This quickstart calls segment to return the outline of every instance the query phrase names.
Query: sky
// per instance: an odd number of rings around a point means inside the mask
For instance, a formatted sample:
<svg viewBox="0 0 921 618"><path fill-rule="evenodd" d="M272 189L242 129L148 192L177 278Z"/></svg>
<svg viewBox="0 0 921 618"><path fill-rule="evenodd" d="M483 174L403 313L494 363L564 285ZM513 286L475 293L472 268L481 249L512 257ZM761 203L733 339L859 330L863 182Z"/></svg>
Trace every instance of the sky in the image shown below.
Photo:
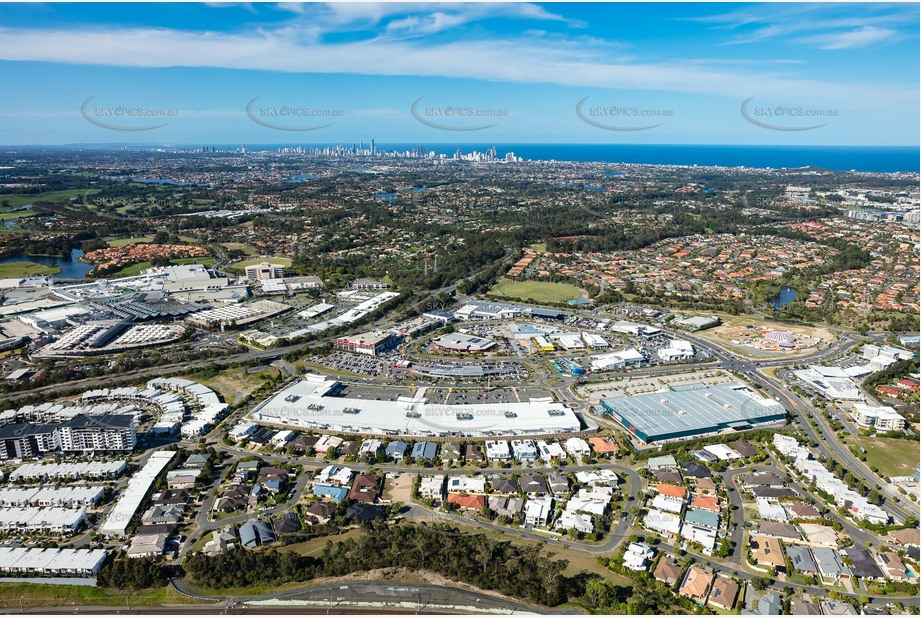
<svg viewBox="0 0 921 618"><path fill-rule="evenodd" d="M558 3L124 4L0 4L0 144L150 143L163 144L349 144L374 138L379 143L577 143L915 146L919 144L919 7L917 3L810 4L806 3Z"/></svg>

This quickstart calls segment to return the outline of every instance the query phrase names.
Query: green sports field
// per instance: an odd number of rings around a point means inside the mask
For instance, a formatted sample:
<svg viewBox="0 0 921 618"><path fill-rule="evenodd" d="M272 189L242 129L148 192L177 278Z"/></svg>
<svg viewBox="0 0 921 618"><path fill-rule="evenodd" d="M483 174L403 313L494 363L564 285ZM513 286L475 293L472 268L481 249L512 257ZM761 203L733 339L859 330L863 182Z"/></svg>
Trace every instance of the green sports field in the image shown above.
<svg viewBox="0 0 921 618"><path fill-rule="evenodd" d="M122 247L133 244L145 243L149 243L154 240L154 236L150 235L147 236L124 238L109 240L107 244L111 247Z"/></svg>
<svg viewBox="0 0 921 618"><path fill-rule="evenodd" d="M584 291L573 285L566 283L560 283L536 281L519 281L503 278L490 290L491 294L513 299L525 300L532 299L538 302L544 302L561 303L580 298Z"/></svg>
<svg viewBox="0 0 921 618"><path fill-rule="evenodd" d="M112 239L107 241L107 244L111 247L122 247L134 244L147 243L151 243L154 239L154 235L145 235L136 237ZM184 243L198 243L197 239L189 236L179 236L180 240Z"/></svg>

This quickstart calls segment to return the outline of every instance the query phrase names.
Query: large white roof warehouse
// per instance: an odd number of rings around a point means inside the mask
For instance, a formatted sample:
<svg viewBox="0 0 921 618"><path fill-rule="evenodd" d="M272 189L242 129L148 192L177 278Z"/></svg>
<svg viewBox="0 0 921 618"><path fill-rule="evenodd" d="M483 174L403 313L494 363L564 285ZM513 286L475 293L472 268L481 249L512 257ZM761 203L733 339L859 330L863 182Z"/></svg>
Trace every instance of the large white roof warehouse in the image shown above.
<svg viewBox="0 0 921 618"><path fill-rule="evenodd" d="M338 397L339 382L321 375L310 374L277 394L253 410L250 416L253 421L265 424L364 434L428 436L449 435L472 436L528 435L579 431L581 423L571 410L549 398L533 399L527 402L459 405L430 404L425 401L423 388L413 397L400 397L395 402Z"/></svg>

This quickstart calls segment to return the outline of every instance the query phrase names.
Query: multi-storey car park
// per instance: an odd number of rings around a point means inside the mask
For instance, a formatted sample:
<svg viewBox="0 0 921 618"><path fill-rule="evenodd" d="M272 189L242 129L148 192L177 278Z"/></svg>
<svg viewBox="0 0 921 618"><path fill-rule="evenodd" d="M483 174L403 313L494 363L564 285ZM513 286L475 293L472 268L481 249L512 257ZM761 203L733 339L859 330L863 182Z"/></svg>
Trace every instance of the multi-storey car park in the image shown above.
<svg viewBox="0 0 921 618"><path fill-rule="evenodd" d="M603 409L620 423L637 440L647 445L656 443L697 438L702 436L726 432L743 430L751 427L786 423L787 410L778 402L772 399L759 397L743 384L716 385L690 384L672 387L663 391L627 397L602 399L600 403Z"/></svg>
<svg viewBox="0 0 921 618"><path fill-rule="evenodd" d="M577 432L583 429L579 419L569 408L548 398L532 399L526 402L444 405L427 403L422 390L411 397L400 397L395 401L383 401L335 396L341 387L339 382L322 375L310 374L284 389L255 408L249 417L257 423L290 428L320 429L334 432L379 435L434 436L496 436L560 434Z"/></svg>

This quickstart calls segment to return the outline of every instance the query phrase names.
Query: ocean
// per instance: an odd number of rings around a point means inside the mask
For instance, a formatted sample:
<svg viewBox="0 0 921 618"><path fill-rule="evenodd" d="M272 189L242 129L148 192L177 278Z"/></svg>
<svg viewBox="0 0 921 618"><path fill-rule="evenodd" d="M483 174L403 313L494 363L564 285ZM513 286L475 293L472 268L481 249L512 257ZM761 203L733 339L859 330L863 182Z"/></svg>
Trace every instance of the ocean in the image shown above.
<svg viewBox="0 0 921 618"><path fill-rule="evenodd" d="M464 154L475 150L483 152L494 145L500 158L510 151L525 159L540 160L675 165L718 166L760 168L796 168L809 166L837 171L886 172L921 172L921 149L914 147L816 146L745 146L723 145L646 145L590 144L496 144L489 143L447 144L428 144L421 142L426 150L450 156L459 148ZM334 143L319 144L247 144L247 150L273 150L288 146L323 147L337 145ZM416 149L420 143L383 143L377 145L378 150L387 151L394 150L403 151ZM345 146L351 146L351 142L341 142Z"/></svg>

